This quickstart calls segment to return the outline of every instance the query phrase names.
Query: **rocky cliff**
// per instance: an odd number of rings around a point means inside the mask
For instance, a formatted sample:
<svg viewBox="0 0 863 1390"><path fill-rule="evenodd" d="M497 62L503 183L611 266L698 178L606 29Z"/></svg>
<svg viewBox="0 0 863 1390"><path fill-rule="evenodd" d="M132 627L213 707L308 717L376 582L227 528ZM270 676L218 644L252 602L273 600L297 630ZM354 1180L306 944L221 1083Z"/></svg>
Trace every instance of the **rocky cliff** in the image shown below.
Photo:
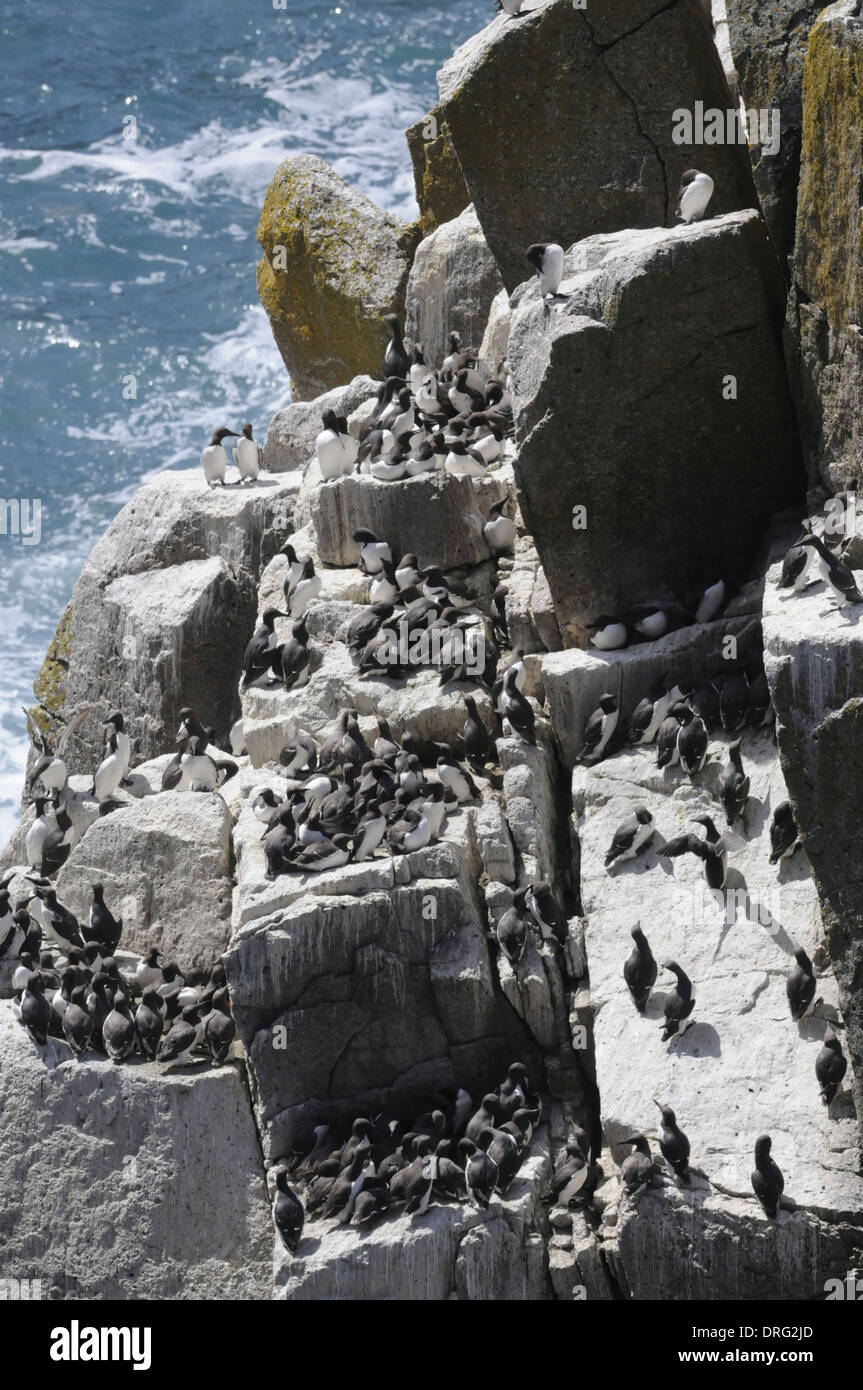
<svg viewBox="0 0 863 1390"><path fill-rule="evenodd" d="M855 832L863 661L853 567L838 608L831 558L796 590L780 563L805 526L822 535L827 494L859 477L859 100L863 29L852 4L772 7L766 43L749 7L729 2L714 35L703 3L539 0L519 20L499 16L442 69L440 106L409 134L422 218L413 229L396 223L313 158L292 159L276 173L261 217L259 286L297 398L270 421L256 484L208 490L199 468L158 475L123 509L88 559L36 684L35 725L63 745L71 848L50 881L81 923L97 880L124 921L119 970L134 994L138 959L155 947L191 975L222 963L238 1038L220 1064L72 1056L60 1030L39 1044L22 1028L14 959L0 967L0 1224L6 1276L50 1279L50 1297L329 1300L814 1299L861 1260L860 1079L863 1074L863 902ZM446 402L475 374L471 454L445 443L446 463L409 474L367 442L379 418L385 313L400 313ZM368 534L387 542L414 598L482 637L484 664L376 659L356 636L388 575L367 563ZM523 1127L515 1172L485 1204L445 1186L430 1143L453 1143L514 1062L522 1066ZM366 777L389 786L389 837L372 852L278 859L266 834L272 808L313 803L353 807ZM735 143L684 148L673 140L674 112L701 103L734 110L738 89L747 105L780 103L789 141L773 164ZM279 643L289 641L300 558L306 562L308 662L299 672L249 671L247 648L258 619L275 609ZM170 787L186 707L199 717L225 774L205 790ZM375 1125L375 1166L340 1203L314 1205L331 1148L350 1166L357 1117ZM110 711L120 708L132 741L132 774L102 801L92 787ZM295 1252L274 1234L268 1209L286 1167L309 1212ZM26 860L37 809L30 794L2 865L14 905L33 893ZM693 163L714 177L717 192L704 221L674 224L678 176ZM755 1140L765 1133L786 1181L781 1204L768 1211L750 1185ZM546 298L524 255L529 243L554 239L566 250L560 288ZM829 1025L851 1063L843 1086L823 1103L815 1067ZM412 800L443 809L437 833L413 848L398 817ZM786 989L797 951L818 981L812 1011L793 1017ZM671 1107L690 1144L688 1171L662 1156L659 1106ZM656 966L641 999L623 977L640 926ZM317 439L331 410L351 465L334 476ZM738 752L748 781L726 821L723 787ZM471 756L465 699L491 734L487 754ZM402 1174L433 1194L428 1210L395 1199ZM844 564L857 563L852 500L843 513ZM684 973L695 1003L678 1021L679 992L669 961ZM795 832L777 853L776 823L789 803ZM651 1155L639 1178L628 1158L639 1135ZM514 522L504 546L492 543L499 509ZM468 356L445 378L453 332ZM685 731L699 726L705 743L689 764ZM70 1239L57 1236L57 1210L75 1213ZM783 260L797 215L790 293ZM457 406L427 413L451 431Z"/></svg>

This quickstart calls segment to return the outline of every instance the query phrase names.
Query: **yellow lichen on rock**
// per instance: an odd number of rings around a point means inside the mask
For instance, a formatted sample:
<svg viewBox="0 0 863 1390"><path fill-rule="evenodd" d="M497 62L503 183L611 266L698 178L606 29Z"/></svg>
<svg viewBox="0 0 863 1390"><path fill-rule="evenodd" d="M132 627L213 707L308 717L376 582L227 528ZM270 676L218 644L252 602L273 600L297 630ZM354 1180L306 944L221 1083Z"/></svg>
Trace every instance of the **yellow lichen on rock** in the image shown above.
<svg viewBox="0 0 863 1390"><path fill-rule="evenodd" d="M380 317L389 311L403 315L407 278L420 230L377 208L372 201L346 183L324 162L309 155L286 160L278 169L267 191L257 235L264 254L257 271L258 294L269 317L276 342L290 373L295 399L309 399L362 373L379 373L386 336Z"/></svg>

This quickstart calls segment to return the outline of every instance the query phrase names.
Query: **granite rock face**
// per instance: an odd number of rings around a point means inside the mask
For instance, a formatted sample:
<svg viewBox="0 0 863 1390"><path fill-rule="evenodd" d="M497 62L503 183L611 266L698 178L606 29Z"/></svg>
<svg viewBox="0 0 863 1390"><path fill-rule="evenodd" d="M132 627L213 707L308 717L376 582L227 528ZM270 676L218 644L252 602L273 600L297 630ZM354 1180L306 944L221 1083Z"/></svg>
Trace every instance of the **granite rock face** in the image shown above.
<svg viewBox="0 0 863 1390"><path fill-rule="evenodd" d="M465 347L477 351L487 324L492 303L503 287L499 273L484 237L475 210L469 206L454 220L441 225L418 246L408 283L406 305L406 337L411 344L421 343L427 363L437 367L446 355L449 332L460 332Z"/></svg>
<svg viewBox="0 0 863 1390"><path fill-rule="evenodd" d="M509 342L518 449L515 465L522 515L539 551L565 645L585 645L590 621L641 602L686 595L720 575L741 583L756 556L769 515L802 495L802 473L779 338L784 298L779 272L761 217L751 210L672 230L633 231L588 240L567 253L564 301L549 310L532 283L516 295Z"/></svg>
<svg viewBox="0 0 863 1390"><path fill-rule="evenodd" d="M407 280L418 232L375 206L371 200L341 179L323 160L306 154L285 160L275 174L267 193L257 235L264 254L258 265L258 291L291 378L293 399L309 400L361 374L380 371L387 334L379 319L388 311L403 315Z"/></svg>
<svg viewBox="0 0 863 1390"><path fill-rule="evenodd" d="M854 0L831 4L811 30L805 67L803 136L792 293L789 301L786 348L809 478L822 481L832 492L843 488L850 478L860 479L863 444L863 225L860 213L859 175L863 156L863 25L856 16Z"/></svg>
<svg viewBox="0 0 863 1390"><path fill-rule="evenodd" d="M382 483L369 475L352 474L320 485L320 473L314 464L308 477L308 509L315 529L318 554L324 564L341 567L358 564L360 546L352 537L357 529L366 529L388 539L395 555L416 554L420 565L439 564L446 570L481 564L491 557L482 529L494 504L508 495L511 470L497 470L475 479L434 472L396 482Z"/></svg>
<svg viewBox="0 0 863 1390"><path fill-rule="evenodd" d="M709 814L725 826L716 788L729 740L714 736L711 761L692 782L678 769L656 770L655 748L624 750L594 767L576 766L572 777L597 1082L604 1140L603 1181L596 1193L601 1253L623 1295L637 1299L813 1298L823 1293L825 1279L844 1276L863 1248L863 1226L853 1082L825 1111L813 1070L826 1019L837 1019L842 981L821 917L815 883L803 852L776 867L769 864L772 811L788 794L776 747L767 731L744 733L743 762L752 784L747 812L731 834L726 892L716 895L707 888L702 864L694 855L665 861L657 856L662 843L688 830L695 816ZM598 664L604 688L623 688L627 708L634 690L649 688L659 664L673 679L683 679L716 645L717 631L693 629L624 653L567 652L543 658L543 682L554 718L572 693L571 723L583 726L582 706L590 703ZM620 1192L615 1170L630 1149L620 1141L637 1132L657 1133L656 1100L672 1107L692 1146L692 1186L678 1186L669 1170L654 1189L633 1200ZM621 976L635 924L640 923L657 961L678 960L694 983L695 1021L681 1039L661 1041L662 1006L674 978L661 970L644 1014L637 1013ZM749 1188L754 1139L770 1132L794 1210L783 1211L777 1224L763 1219ZM798 944L811 956L818 979L818 1017L797 1025L789 1017L784 982ZM654 814L655 839L642 857L607 870L603 860L616 829L638 804ZM563 737L564 757L573 762L573 740Z"/></svg>
<svg viewBox="0 0 863 1390"><path fill-rule="evenodd" d="M34 688L39 701L35 716L50 728L54 715L67 722L88 706L93 709L65 751L68 769L92 774L103 755L105 735L101 722L115 706L124 711L137 762L173 749L179 709L186 703L196 708L206 724L226 733L240 709L236 686L242 666L242 655L255 614L255 586L261 570L289 536L300 475L290 474L278 480L262 476L255 488L206 489L200 469L161 474L144 486L120 512L87 559Z"/></svg>
<svg viewBox="0 0 863 1390"><path fill-rule="evenodd" d="M759 112L759 127L749 120L750 151L758 199L783 266L793 251L803 118L803 69L810 29L821 11L827 7L827 0L780 0L772 5L754 4L749 0L724 0L730 51L735 68L740 97L748 112ZM760 113L767 112L770 120L782 122L776 131L778 148L774 148L771 125L762 131Z"/></svg>
<svg viewBox="0 0 863 1390"><path fill-rule="evenodd" d="M417 122L405 132L413 165L416 196L423 234L427 236L438 226L455 218L468 206L470 199L446 123L442 118L439 107L435 107L421 120Z"/></svg>
<svg viewBox="0 0 863 1390"><path fill-rule="evenodd" d="M271 1297L272 1229L256 1131L237 1065L184 1067L166 1075L156 1064L127 1062L121 1068L91 1055L76 1063L63 1041L36 1048L4 1002L0 1004L0 1109L3 1115L0 1166L3 1176L0 1227L4 1278L41 1279L41 1298L70 1300L255 1299Z"/></svg>
<svg viewBox="0 0 863 1390"><path fill-rule="evenodd" d="M576 9L569 0L542 0L515 23L502 15L455 53L439 74L441 106L476 212L505 284L511 292L526 276L525 250L533 241L556 241L565 246L588 236L629 227L661 226L673 220L680 174L693 163L693 149L673 143L674 111L695 109L696 100L723 111L734 106L702 7L693 0L640 0ZM754 205L754 190L745 146L698 146L698 164L716 181L716 214Z"/></svg>
<svg viewBox="0 0 863 1390"><path fill-rule="evenodd" d="M765 665L776 711L779 748L798 827L817 884L830 953L839 984L849 1053L858 1078L863 1074L863 874L860 867L858 787L854 770L863 751L863 632L858 607L848 607L836 613L822 583L814 584L799 595L775 587L779 572L775 568L767 578L764 618ZM863 1116L862 1097L857 1089L858 1109Z"/></svg>
<svg viewBox="0 0 863 1390"><path fill-rule="evenodd" d="M58 897L85 923L88 917L91 883L100 881L116 918L123 917L123 947L142 953L156 945L168 960L175 959L184 967L211 968L226 946L230 935L231 893L231 820L221 794L171 791L154 794L93 822L62 868L57 881Z"/></svg>

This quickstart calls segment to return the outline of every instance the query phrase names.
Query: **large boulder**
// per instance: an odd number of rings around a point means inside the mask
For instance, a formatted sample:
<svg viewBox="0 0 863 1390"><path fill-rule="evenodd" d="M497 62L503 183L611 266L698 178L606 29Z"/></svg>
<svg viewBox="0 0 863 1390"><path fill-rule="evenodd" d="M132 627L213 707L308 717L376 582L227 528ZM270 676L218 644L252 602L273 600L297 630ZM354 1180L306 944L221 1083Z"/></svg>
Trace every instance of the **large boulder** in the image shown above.
<svg viewBox="0 0 863 1390"><path fill-rule="evenodd" d="M98 820L90 826L60 872L57 882L58 897L86 923L93 882L104 884L105 900L116 916L123 919L122 946L143 953L154 945L183 968L211 968L224 949L230 936L232 851L230 814L221 795L187 792L158 792Z"/></svg>
<svg viewBox="0 0 863 1390"><path fill-rule="evenodd" d="M426 363L438 367L446 354L448 332L460 331L465 346L477 350L484 335L493 301L503 288L501 278L484 237L475 211L471 205L454 220L441 225L418 246L408 282L406 308L407 336L412 343L422 343Z"/></svg>
<svg viewBox="0 0 863 1390"><path fill-rule="evenodd" d="M293 398L309 400L361 374L380 371L387 336L380 317L389 311L403 315L407 278L419 232L381 209L338 176L330 166L316 156L304 155L285 160L278 168L268 189L257 233L264 254L258 265L258 292L269 317L275 340L290 374Z"/></svg>
<svg viewBox="0 0 863 1390"><path fill-rule="evenodd" d="M360 1107L424 1108L439 1089L460 1084L479 1096L517 1055L540 1077L536 1048L496 988L474 885L484 866L468 835L395 860L384 858L319 875L288 876L271 886L284 905L274 910L257 854L253 825L243 838L243 924L224 955L235 1016L247 1052L259 1125L270 1158L285 1152L299 1126L313 1116L325 1120L348 1117Z"/></svg>
<svg viewBox="0 0 863 1390"><path fill-rule="evenodd" d="M290 535L300 475L291 472L278 480L262 476L257 487L207 489L199 469L159 474L135 494L94 547L83 568L35 685L37 721L58 734L66 722L88 708L92 709L63 752L70 770L92 773L103 755L105 733L101 722L114 707L122 708L138 761L173 749L178 710L186 703L194 707L205 723L225 734L239 711L237 688L243 652L255 619L255 585L262 569Z"/></svg>
<svg viewBox="0 0 863 1390"><path fill-rule="evenodd" d="M516 22L503 14L460 48L439 73L441 105L469 191L489 245L509 291L526 277L525 248L539 240L557 241L566 246L594 233L666 224L674 217L680 174L694 163L715 177L715 213L753 206L752 178L745 146L690 146L674 144L672 112L695 109L696 102L725 111L734 106L704 12L696 0L634 0L580 10L568 0L541 0Z"/></svg>
<svg viewBox="0 0 863 1390"><path fill-rule="evenodd" d="M863 452L863 220L860 215L859 173L863 156L863 25L856 16L855 0L841 0L827 9L811 31L805 67L803 141L793 273L794 283L789 308L786 347L808 469L813 480L820 478L832 491L842 488L850 478L860 478Z"/></svg>
<svg viewBox="0 0 863 1390"><path fill-rule="evenodd" d="M793 249L803 116L803 70L809 31L829 0L780 0L776 3L754 5L751 0L725 0L727 32L740 98L749 113L758 112L759 126L749 119L750 156L760 204L783 265ZM769 129L761 130L762 112L766 114Z"/></svg>
<svg viewBox="0 0 863 1390"><path fill-rule="evenodd" d="M367 529L389 540L394 557L415 553L421 566L436 565L444 570L480 564L491 556L483 531L493 505L507 496L512 477L511 469L497 468L480 478L459 477L438 471L395 482L382 482L369 475L355 474L321 484L319 470L313 464L304 487L309 514L315 529L318 553L323 564L337 566L357 565L361 546L352 539L357 529Z"/></svg>
<svg viewBox="0 0 863 1390"><path fill-rule="evenodd" d="M566 645L585 645L588 624L597 616L663 597L686 598L692 589L721 575L731 584L745 580L771 512L801 496L803 480L779 338L784 302L782 279L761 217L751 210L672 230L631 231L587 240L567 255L568 297L550 310L532 281L515 297L509 352L513 380L518 452L515 465L522 514L539 552Z"/></svg>
<svg viewBox="0 0 863 1390"><path fill-rule="evenodd" d="M470 199L448 129L439 109L435 108L405 132L413 165L416 196L423 234L428 235L438 226L457 217L469 205Z"/></svg>
<svg viewBox="0 0 863 1390"><path fill-rule="evenodd" d="M0 1232L4 1277L40 1282L42 1299L101 1300L265 1299L272 1295L272 1230L257 1136L240 1069L234 1063L214 1070L206 1065L167 1074L154 1064L129 1061L119 1068L92 1055L75 1062L62 1041L38 1050L14 1018L9 1003L0 1003L0 1114Z"/></svg>
<svg viewBox="0 0 863 1390"><path fill-rule="evenodd" d="M778 566L767 578L764 615L765 666L776 711L779 749L797 824L817 884L830 954L839 984L847 1032L843 1034L858 1078L863 1076L863 886L859 842L859 826L863 803L855 771L863 754L863 635L854 610L835 611L820 581L800 594L777 588ZM863 1116L863 1101L858 1088L858 1109Z"/></svg>
<svg viewBox="0 0 863 1390"><path fill-rule="evenodd" d="M263 461L265 468L274 473L306 468L313 455L315 441L322 428L322 415L327 410L333 410L337 416L349 417L360 407L375 396L380 384L368 375L355 377L347 386L339 386L310 401L293 402L276 413L271 419L265 440Z"/></svg>

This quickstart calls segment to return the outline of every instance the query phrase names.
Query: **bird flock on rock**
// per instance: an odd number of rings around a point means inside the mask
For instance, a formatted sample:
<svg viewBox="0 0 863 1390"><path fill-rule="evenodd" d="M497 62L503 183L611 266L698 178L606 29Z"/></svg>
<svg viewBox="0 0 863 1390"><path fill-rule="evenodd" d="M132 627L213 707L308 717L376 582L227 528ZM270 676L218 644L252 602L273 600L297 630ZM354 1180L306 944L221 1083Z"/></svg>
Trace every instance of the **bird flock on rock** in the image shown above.
<svg viewBox="0 0 863 1390"><path fill-rule="evenodd" d="M82 926L50 886L36 885L32 896L11 906L9 885L14 871L0 882L0 963L12 967L13 1013L37 1046L45 1047L51 1039L64 1040L78 1060L90 1051L101 1053L117 1064L134 1055L165 1064L191 1062L198 1049L205 1049L215 1066L227 1060L235 1034L224 968L219 962L208 972L195 967L184 972L153 946L138 960L116 957L123 925L105 903L103 886L95 882L86 926Z"/></svg>
<svg viewBox="0 0 863 1390"><path fill-rule="evenodd" d="M711 756L710 737L718 729L732 739L715 788L728 830L722 834L710 814L691 818L704 832L687 831L661 842L657 857L670 862L688 854L702 861L707 888L718 894L726 888L729 854L739 842L733 827L745 831L751 784L743 762L743 736L746 729L772 727L774 716L764 671L761 625L753 620L728 645L706 656L703 675L694 681L662 676L635 707L628 723L621 718L619 699L606 692L584 726L581 759L593 766L623 749L656 745L658 769L678 767L696 785ZM661 969L675 980L664 996L661 1039L673 1043L694 1023L695 997L692 981L677 960L656 961L640 921L631 930L633 949L623 965L624 981L637 1012L644 1014ZM594 644L604 650L615 650L633 641L651 641L693 621L712 621L720 614L726 592L721 580L707 590L698 606L658 605L632 610L622 619L600 618L594 626ZM800 590L818 577L826 581L836 604L861 601L852 572L808 530L786 553L779 585ZM608 872L645 856L659 829L650 810L642 805L617 827L604 859ZM761 1135L756 1142L752 1187L767 1216L775 1219L781 1206L785 1180L771 1153L771 1136ZM789 1012L794 1023L816 1015L816 973L806 952L797 946L786 984ZM848 1065L833 1024L826 1027L814 1070L822 1101L829 1106L839 1092ZM690 1143L672 1110L656 1101L662 1114L659 1149L679 1181L689 1186ZM663 1173L652 1158L647 1136L639 1133L624 1141L633 1149L620 1168L624 1188L635 1197ZM770 830L770 865L790 859L801 846L792 807L786 799L774 808Z"/></svg>
<svg viewBox="0 0 863 1390"><path fill-rule="evenodd" d="M337 1121L310 1123L294 1137L290 1150L269 1165L275 1186L272 1208L274 1226L286 1250L293 1255L298 1250L306 1217L337 1220L339 1224L365 1228L390 1209L402 1207L409 1216L423 1216L432 1204L465 1202L484 1212L498 1192L503 1197L530 1151L532 1136L542 1117L541 1098L531 1089L527 1067L514 1061L501 1084L483 1096L478 1108L465 1088L434 1094L429 1108L408 1118L392 1112L361 1112L348 1124ZM549 1190L556 1197L573 1195L583 1184L577 1180L573 1165L564 1182L557 1171ZM578 1171L587 1170L583 1159Z"/></svg>

